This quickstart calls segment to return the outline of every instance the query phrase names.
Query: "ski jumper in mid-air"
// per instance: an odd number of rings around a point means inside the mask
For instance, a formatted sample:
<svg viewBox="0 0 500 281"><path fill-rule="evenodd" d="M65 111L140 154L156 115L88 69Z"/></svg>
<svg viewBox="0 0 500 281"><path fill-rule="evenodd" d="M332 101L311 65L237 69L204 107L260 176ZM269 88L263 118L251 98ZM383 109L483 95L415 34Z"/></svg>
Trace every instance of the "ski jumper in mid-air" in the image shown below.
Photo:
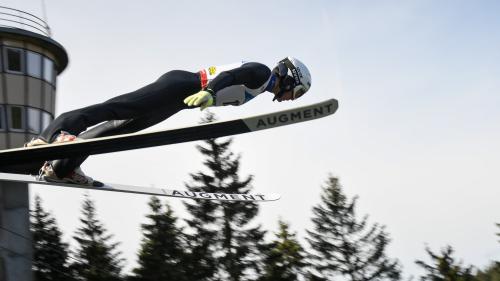
<svg viewBox="0 0 500 281"><path fill-rule="evenodd" d="M274 101L295 100L308 91L311 86L311 76L309 71L303 63L292 57L288 57L278 62L272 70L265 65L254 62L246 62L230 65L210 67L197 72L192 72L177 70L167 72L154 82L133 92L121 95L101 103L64 113L59 116L36 138L25 145L26 147L71 141L81 138L85 139L130 133L136 132L157 124L183 109L199 107L203 110L209 106L241 105L251 100L260 94L267 91L274 94ZM87 157L68 158L46 162L40 170L40 176L47 181L71 183L85 185L92 185L93 179L85 175L80 167Z"/></svg>

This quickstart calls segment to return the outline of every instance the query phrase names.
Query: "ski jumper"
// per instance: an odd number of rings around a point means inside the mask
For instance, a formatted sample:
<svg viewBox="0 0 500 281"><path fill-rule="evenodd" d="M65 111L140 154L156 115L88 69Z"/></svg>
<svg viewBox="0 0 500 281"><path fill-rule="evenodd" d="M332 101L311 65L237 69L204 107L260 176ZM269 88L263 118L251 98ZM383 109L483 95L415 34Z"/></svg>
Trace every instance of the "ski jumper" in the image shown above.
<svg viewBox="0 0 500 281"><path fill-rule="evenodd" d="M268 67L262 64L254 62L242 63L223 66L213 66L194 73L180 70L174 70L166 73L154 82L135 91L115 97L104 102L64 113L59 116L40 134L40 138L50 143L54 141L61 130L85 139L137 132L161 122L183 109L190 108L182 101L187 97L204 89L211 89L214 93L214 106L240 105L245 103L267 90L271 90L274 83L273 75ZM64 177L82 164L87 157L79 157L52 161L54 171L58 177ZM88 130L91 126L96 126Z"/></svg>

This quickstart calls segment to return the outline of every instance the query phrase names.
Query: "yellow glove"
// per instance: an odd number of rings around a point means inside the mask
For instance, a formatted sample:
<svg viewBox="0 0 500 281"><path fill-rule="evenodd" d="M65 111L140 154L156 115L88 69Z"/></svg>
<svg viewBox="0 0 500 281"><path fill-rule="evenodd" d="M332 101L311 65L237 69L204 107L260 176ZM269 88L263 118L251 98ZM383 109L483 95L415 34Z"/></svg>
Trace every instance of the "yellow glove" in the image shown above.
<svg viewBox="0 0 500 281"><path fill-rule="evenodd" d="M203 90L199 92L188 97L184 99L184 103L189 106L199 106L201 111L208 107L213 105L214 103L214 99L212 93L214 93L210 90Z"/></svg>

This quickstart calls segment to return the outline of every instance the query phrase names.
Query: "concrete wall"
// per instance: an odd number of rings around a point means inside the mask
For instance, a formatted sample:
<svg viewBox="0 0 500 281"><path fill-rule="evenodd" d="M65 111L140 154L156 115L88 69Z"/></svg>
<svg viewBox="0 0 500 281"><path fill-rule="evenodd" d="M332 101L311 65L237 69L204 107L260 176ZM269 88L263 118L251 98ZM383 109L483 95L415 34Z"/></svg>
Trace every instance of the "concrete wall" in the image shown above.
<svg viewBox="0 0 500 281"><path fill-rule="evenodd" d="M29 191L28 184L7 182L0 182L0 280L5 281L29 281L33 280L32 268L32 251L31 234L29 230Z"/></svg>

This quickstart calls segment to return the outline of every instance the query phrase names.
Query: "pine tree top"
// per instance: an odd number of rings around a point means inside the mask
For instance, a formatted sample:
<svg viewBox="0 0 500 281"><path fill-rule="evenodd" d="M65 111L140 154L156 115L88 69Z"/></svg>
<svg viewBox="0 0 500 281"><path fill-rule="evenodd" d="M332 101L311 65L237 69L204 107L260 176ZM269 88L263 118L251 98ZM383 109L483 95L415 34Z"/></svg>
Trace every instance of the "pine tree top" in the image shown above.
<svg viewBox="0 0 500 281"><path fill-rule="evenodd" d="M143 239L141 245L138 256L138 262L139 266L133 270L134 276L131 280L176 280L180 281L185 280L187 275L185 267L186 254L185 250L186 244L182 230L176 226L177 219L174 214L168 203L162 204L158 197L152 196L150 200L149 205L151 212L147 214L148 222L142 224Z"/></svg>
<svg viewBox="0 0 500 281"><path fill-rule="evenodd" d="M335 275L343 275L353 281L360 280L398 280L400 276L399 261L389 259L385 252L390 240L384 226L368 223L368 215L358 219L356 212L356 197L350 200L344 193L338 179L330 175L323 189L321 203L313 208L313 230L307 230L308 237L306 239L312 247L310 255L316 269L325 279Z"/></svg>
<svg viewBox="0 0 500 281"><path fill-rule="evenodd" d="M430 256L431 260L431 264L428 264L421 260L417 260L416 264L422 267L426 271L425 275L421 277L421 280L441 280L445 281L449 280L460 281L471 281L476 280L472 274L473 266L464 267L461 262L456 261L453 255L454 251L451 246L446 246L448 247L443 248L439 254L434 253L430 248L426 247L426 253Z"/></svg>
<svg viewBox="0 0 500 281"><path fill-rule="evenodd" d="M104 226L97 218L95 205L88 195L86 195L82 204L82 215L80 218L81 225L77 230L73 238L78 242L78 248L75 253L75 257L78 261L72 264L72 269L76 272L79 277L90 280L112 280L121 278L121 274L123 259L119 257L122 253L117 250L119 243L114 243L110 241L113 236L109 234Z"/></svg>
<svg viewBox="0 0 500 281"><path fill-rule="evenodd" d="M36 279L41 281L50 280L72 280L73 278L69 271L68 259L69 255L68 244L62 241L62 233L59 228L55 219L49 212L45 211L42 205L42 200L39 195L35 195L35 208L31 212L31 228L33 243L33 269Z"/></svg>

